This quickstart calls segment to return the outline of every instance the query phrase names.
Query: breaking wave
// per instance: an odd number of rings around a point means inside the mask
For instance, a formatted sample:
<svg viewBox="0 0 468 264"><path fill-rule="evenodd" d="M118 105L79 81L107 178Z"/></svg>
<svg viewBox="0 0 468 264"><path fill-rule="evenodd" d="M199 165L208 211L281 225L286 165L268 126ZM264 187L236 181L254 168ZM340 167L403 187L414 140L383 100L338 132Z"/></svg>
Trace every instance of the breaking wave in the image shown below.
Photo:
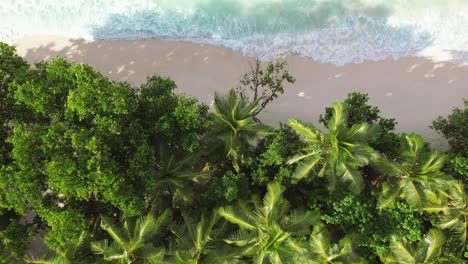
<svg viewBox="0 0 468 264"><path fill-rule="evenodd" d="M259 57L266 60L288 55L297 55L310 58L321 62L340 65L365 61L416 56L423 56L460 63L468 63L468 0L356 0L352 1L332 0L126 0L75 0L71 1L55 0L1 0L0 5L0 40L12 43L21 36L33 34L50 34L97 39L124 39L157 38L196 42L224 46L241 52L246 55Z"/></svg>

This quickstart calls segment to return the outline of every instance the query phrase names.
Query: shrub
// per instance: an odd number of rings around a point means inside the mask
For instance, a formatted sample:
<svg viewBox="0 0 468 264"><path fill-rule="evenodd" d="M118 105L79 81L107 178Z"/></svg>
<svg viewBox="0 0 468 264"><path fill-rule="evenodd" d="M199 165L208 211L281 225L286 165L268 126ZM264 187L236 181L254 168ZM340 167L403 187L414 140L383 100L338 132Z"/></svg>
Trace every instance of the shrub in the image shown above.
<svg viewBox="0 0 468 264"><path fill-rule="evenodd" d="M432 128L438 132L444 135L448 142L453 152L460 154L467 158L468 154L468 98L464 100L464 109L457 108L453 109L451 114L446 118L439 116L432 124Z"/></svg>

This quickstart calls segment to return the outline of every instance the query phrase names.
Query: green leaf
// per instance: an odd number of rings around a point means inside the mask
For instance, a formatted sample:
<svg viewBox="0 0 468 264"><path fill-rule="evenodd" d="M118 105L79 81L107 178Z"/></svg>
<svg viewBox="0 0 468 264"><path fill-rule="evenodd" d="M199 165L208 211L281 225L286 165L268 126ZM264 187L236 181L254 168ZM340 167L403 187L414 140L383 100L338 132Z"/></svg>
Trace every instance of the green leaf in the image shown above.
<svg viewBox="0 0 468 264"><path fill-rule="evenodd" d="M439 251L445 241L445 238L442 232L438 229L430 229L428 233L424 239L424 248L427 248L425 259L424 261L425 263L435 258Z"/></svg>
<svg viewBox="0 0 468 264"><path fill-rule="evenodd" d="M239 226L239 227L244 229L251 230L255 229L255 226L248 222L248 220L244 219L233 211L232 207L228 206L229 207L223 207L218 209L218 214L224 218L228 221Z"/></svg>

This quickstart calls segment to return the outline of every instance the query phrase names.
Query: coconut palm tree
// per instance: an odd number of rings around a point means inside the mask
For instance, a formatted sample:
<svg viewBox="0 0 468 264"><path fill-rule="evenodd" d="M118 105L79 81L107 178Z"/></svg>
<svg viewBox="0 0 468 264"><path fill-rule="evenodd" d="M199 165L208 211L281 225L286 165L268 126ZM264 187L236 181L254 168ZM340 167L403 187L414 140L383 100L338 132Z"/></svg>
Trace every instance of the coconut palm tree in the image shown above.
<svg viewBox="0 0 468 264"><path fill-rule="evenodd" d="M178 224L173 225L170 229L175 236L175 240L168 255L172 255L172 263L188 263L186 264L210 263L214 264L221 263L236 263L238 259L237 250L226 245L221 238L226 233L226 225L224 221L220 223L220 217L215 211L209 215L205 212L201 213L198 222L192 213L187 211L182 213L183 222Z"/></svg>
<svg viewBox="0 0 468 264"><path fill-rule="evenodd" d="M75 264L95 263L95 259L93 258L92 253L89 247L90 242L89 237L87 233L82 233L78 241L74 243L69 242L66 246L61 249L55 250L55 253L48 253L38 258L26 257L25 261L26 263L41 264Z"/></svg>
<svg viewBox="0 0 468 264"><path fill-rule="evenodd" d="M165 255L165 249L161 248L156 248L152 243L152 239L161 228L169 215L169 210L165 210L159 217L155 218L151 213L145 216L139 217L138 219L130 218L126 218L121 226L117 225L111 218L103 217L101 224L102 227L109 235L113 240L110 244L107 239L91 243L91 248L95 254L102 255L105 261L112 263L126 264L131 263L160 263L163 259Z"/></svg>
<svg viewBox="0 0 468 264"><path fill-rule="evenodd" d="M227 96L223 97L216 93L214 104L216 118L215 121L214 137L218 142L222 142L224 146L225 152L228 158L232 160L234 166L237 170L239 161L242 161L242 155L251 143L251 141L262 135L266 134L269 130L268 126L263 125L256 121L255 114L259 106L258 100L252 103L248 103L245 99L238 97L233 89L231 89Z"/></svg>
<svg viewBox="0 0 468 264"><path fill-rule="evenodd" d="M468 196L466 192L465 188L462 182L458 182L452 186L447 193L448 195L448 202L444 203L440 205L433 205L423 208L427 211L432 212L437 212L441 214L437 223L436 226L443 230L448 230L450 235L455 238L459 241L459 247L464 248L466 244L467 240L468 218L468 208L467 201Z"/></svg>
<svg viewBox="0 0 468 264"><path fill-rule="evenodd" d="M277 182L268 184L268 191L261 202L258 196L253 196L251 202L241 202L234 208L230 206L218 209L218 213L228 221L238 226L240 230L224 241L239 247L243 256L253 258L254 262L259 264L268 262L273 263L290 263L298 259L308 251L294 237L301 235L307 235L310 231L310 227L319 219L319 214L311 211L294 211L290 212L290 205L288 201L281 196L285 188Z"/></svg>
<svg viewBox="0 0 468 264"><path fill-rule="evenodd" d="M166 147L160 146L156 154L156 163L154 182L153 187L157 194L154 198L164 195L172 197L173 206L175 207L179 204L194 204L196 201L196 197L193 186L199 178L204 176L205 174L196 162L199 158L196 154L183 154L173 150L171 151Z"/></svg>
<svg viewBox="0 0 468 264"><path fill-rule="evenodd" d="M441 171L444 164L445 156L440 154L436 151L428 151L425 143L421 136L414 134L405 135L405 150L394 160L390 160L383 156L379 161L375 163L376 170L384 174L385 179L381 184L381 192L379 198L378 205L380 208L387 207L392 207L399 198L403 198L406 202L414 208L419 210L423 210L425 205L429 205L431 200L437 199L440 203L445 190L449 189L452 183L452 178Z"/></svg>
<svg viewBox="0 0 468 264"><path fill-rule="evenodd" d="M392 238L390 244L390 252L384 255L380 255L381 261L385 264L413 264L434 263L434 259L439 255L440 249L445 241L445 238L441 230L437 229L430 229L424 238L415 245L409 245L406 241L402 241L395 237Z"/></svg>
<svg viewBox="0 0 468 264"><path fill-rule="evenodd" d="M347 183L351 191L358 193L363 189L363 179L358 169L363 166L367 165L378 157L378 153L368 145L368 142L378 134L378 127L366 123L356 124L349 128L346 125L347 121L344 107L342 103L333 103L333 109L334 113L328 124L328 132L324 133L310 124L303 123L295 119L289 119L289 126L304 138L308 145L303 151L303 154L294 157L287 162L290 164L297 163L299 164L293 176L297 181L309 176L312 172L316 172L319 177L327 176L330 190L334 190L338 178Z"/></svg>
<svg viewBox="0 0 468 264"><path fill-rule="evenodd" d="M322 264L345 263L362 263L362 259L353 252L353 246L355 239L355 235L348 235L343 238L337 243L333 243L332 241L330 232L326 229L324 225L320 224L315 226L310 237L307 257L301 263L314 264Z"/></svg>

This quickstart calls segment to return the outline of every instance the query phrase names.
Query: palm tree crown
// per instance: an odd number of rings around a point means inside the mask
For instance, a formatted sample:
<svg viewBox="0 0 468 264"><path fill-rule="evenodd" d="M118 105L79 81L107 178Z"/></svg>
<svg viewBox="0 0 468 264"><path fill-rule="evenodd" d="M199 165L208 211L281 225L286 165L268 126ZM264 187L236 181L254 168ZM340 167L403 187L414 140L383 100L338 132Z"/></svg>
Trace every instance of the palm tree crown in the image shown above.
<svg viewBox="0 0 468 264"><path fill-rule="evenodd" d="M444 230L448 230L451 235L459 241L459 247L464 248L466 244L467 240L468 220L468 210L467 201L468 196L465 189L463 182L457 182L453 187L449 189L448 194L449 202L441 205L432 207L433 211L442 212L442 213L436 226Z"/></svg>
<svg viewBox="0 0 468 264"><path fill-rule="evenodd" d="M89 235L86 233L82 233L78 241L74 243L67 242L67 245L62 249L56 249L55 254L51 253L46 254L38 258L28 257L25 260L26 263L39 264L70 264L89 263L93 261L91 252L89 246Z"/></svg>
<svg viewBox="0 0 468 264"><path fill-rule="evenodd" d="M203 213L199 217L198 223L192 213L184 212L182 214L183 223L173 225L170 229L175 236L175 240L168 255L173 255L172 262L177 263L191 263L195 264L199 263L210 264L235 263L237 259L236 251L231 247L227 248L221 237L225 234L225 221L221 222L219 215L215 212L210 215Z"/></svg>
<svg viewBox="0 0 468 264"><path fill-rule="evenodd" d="M416 245L409 245L406 241L402 241L395 237L393 237L390 243L390 253L385 255L380 256L381 261L385 264L411 264L434 263L434 260L437 256L445 240L443 233L438 229L431 229L421 241Z"/></svg>
<svg viewBox="0 0 468 264"><path fill-rule="evenodd" d="M330 232L326 228L323 224L315 225L309 241L309 253L306 260L304 259L303 263L314 264L321 264L344 263L362 263L362 259L358 256L354 254L353 249L356 237L353 235L348 235L343 238L337 243L333 243Z"/></svg>
<svg viewBox="0 0 468 264"><path fill-rule="evenodd" d="M298 180L308 176L312 172L316 170L319 177L327 176L328 178L331 191L335 188L337 177L348 183L351 191L358 193L363 189L363 179L358 169L368 164L379 156L367 143L377 135L378 127L366 123L356 124L349 128L347 128L345 110L343 104L334 102L333 107L334 114L328 124L329 129L327 133L322 132L310 124L306 124L294 119L290 119L289 124L293 129L305 139L308 144L301 155L296 156L289 160L290 164L295 163L299 163L293 177Z"/></svg>
<svg viewBox="0 0 468 264"><path fill-rule="evenodd" d="M91 248L95 254L103 255L104 259L111 263L117 263L121 264L134 263L138 261L145 263L159 263L163 260L165 253L164 249L154 247L151 241L169 216L169 210L165 210L157 219L151 214L136 219L128 218L123 222L122 226L117 226L111 218L104 217L101 223L102 228L106 231L113 240L109 245L108 239L91 243Z"/></svg>
<svg viewBox="0 0 468 264"><path fill-rule="evenodd" d="M225 241L241 248L241 254L249 257L253 257L255 263L264 263L268 260L272 263L289 263L300 258L300 256L305 254L306 250L295 238L295 236L308 234L311 226L318 220L320 214L310 211L303 212L299 211L293 211L288 214L290 210L290 206L288 201L281 196L285 188L278 183L275 182L268 185L268 193L263 197L263 204L258 197L254 196L250 203L244 202L240 202L237 207L225 207L218 210L219 214L228 221L239 226L240 230Z"/></svg>
<svg viewBox="0 0 468 264"><path fill-rule="evenodd" d="M252 140L268 131L268 127L263 125L256 121L255 116L255 112L259 105L258 101L254 101L253 103L249 103L244 99L238 97L233 89L231 89L227 96L223 97L216 93L214 104L216 118L215 129L215 137L222 141L224 145L226 154L233 162L234 166L238 168L238 161L242 159L242 154L246 148L250 145Z"/></svg>
<svg viewBox="0 0 468 264"><path fill-rule="evenodd" d="M425 147L426 144L421 136L415 134L405 135L405 148L398 158L392 161L383 156L376 164L376 169L382 172L387 179L382 183L382 191L379 198L379 207L392 207L398 198L402 198L415 209L423 210L425 205L428 205L430 200L441 199L444 190L449 189L452 182L452 178L444 174L441 170L444 164L445 156L440 154L436 151L428 151Z"/></svg>

